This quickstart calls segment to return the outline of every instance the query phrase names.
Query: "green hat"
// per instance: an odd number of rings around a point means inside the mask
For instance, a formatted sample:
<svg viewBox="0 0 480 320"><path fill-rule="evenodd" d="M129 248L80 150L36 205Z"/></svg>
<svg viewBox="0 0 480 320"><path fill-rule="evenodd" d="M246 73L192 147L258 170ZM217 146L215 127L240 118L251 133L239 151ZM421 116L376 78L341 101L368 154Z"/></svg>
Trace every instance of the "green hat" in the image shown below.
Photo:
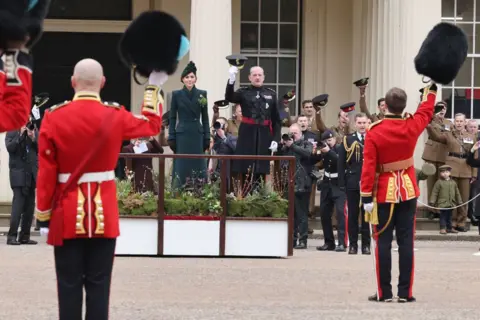
<svg viewBox="0 0 480 320"><path fill-rule="evenodd" d="M197 69L194 62L192 61L190 61L187 65L183 71L181 75L181 79L182 79L188 75L188 74L192 73L196 76Z"/></svg>

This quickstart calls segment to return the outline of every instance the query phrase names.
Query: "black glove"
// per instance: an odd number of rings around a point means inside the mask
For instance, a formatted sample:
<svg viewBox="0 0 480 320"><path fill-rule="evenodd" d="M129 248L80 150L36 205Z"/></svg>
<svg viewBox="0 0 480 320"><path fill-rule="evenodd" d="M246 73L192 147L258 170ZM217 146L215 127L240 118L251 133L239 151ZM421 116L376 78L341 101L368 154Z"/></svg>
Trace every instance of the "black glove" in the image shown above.
<svg viewBox="0 0 480 320"><path fill-rule="evenodd" d="M173 152L176 153L176 144L175 140L168 140L167 142Z"/></svg>
<svg viewBox="0 0 480 320"><path fill-rule="evenodd" d="M206 141L205 139L203 144L204 150L203 148L204 152L210 147L210 141L208 138Z"/></svg>

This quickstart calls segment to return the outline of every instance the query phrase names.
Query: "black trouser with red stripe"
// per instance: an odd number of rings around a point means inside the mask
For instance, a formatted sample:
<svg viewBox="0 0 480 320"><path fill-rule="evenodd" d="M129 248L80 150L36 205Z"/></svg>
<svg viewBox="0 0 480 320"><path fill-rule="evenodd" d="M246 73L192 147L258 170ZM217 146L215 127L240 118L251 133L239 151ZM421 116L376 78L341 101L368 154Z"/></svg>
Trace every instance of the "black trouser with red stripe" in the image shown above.
<svg viewBox="0 0 480 320"><path fill-rule="evenodd" d="M379 298L383 298L387 299L393 297L391 282L391 261L393 233L394 229L399 249L399 268L398 297L407 298L412 297L412 292L414 276L414 250L415 222L417 198L411 200L394 204L394 209L391 221L385 230L379 235L374 237L376 245L375 249L377 288ZM378 205L378 214L379 224L373 228L374 234L383 229L389 218L391 203L382 203Z"/></svg>
<svg viewBox="0 0 480 320"><path fill-rule="evenodd" d="M83 289L85 288L86 296L86 320L107 320L109 313L109 303L111 276L114 258L116 239L92 238L94 239L78 239L64 240L63 246L55 247L54 252L57 281L59 308L59 320L82 320Z"/></svg>
<svg viewBox="0 0 480 320"><path fill-rule="evenodd" d="M358 248L359 222L359 215L361 215L361 235L362 247L370 247L370 235L368 222L365 221L365 212L363 206L360 207L360 190L347 190L346 193L347 197L348 215L348 229L349 243L350 247Z"/></svg>

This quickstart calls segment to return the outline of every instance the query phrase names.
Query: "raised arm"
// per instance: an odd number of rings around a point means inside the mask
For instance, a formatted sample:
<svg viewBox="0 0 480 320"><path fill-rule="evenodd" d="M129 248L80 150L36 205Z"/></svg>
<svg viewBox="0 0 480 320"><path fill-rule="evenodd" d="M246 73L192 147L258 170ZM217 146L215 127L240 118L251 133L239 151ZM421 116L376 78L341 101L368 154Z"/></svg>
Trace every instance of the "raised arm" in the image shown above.
<svg viewBox="0 0 480 320"><path fill-rule="evenodd" d="M153 85L148 85L144 92L144 98L142 108L142 116L136 116L122 108L120 108L120 116L123 127L123 133L122 140L127 140L144 136L155 136L159 134L162 122L163 106L164 102L162 97L160 94L160 87Z"/></svg>
<svg viewBox="0 0 480 320"><path fill-rule="evenodd" d="M448 132L446 132L442 133L441 131L429 124L426 128L429 138L434 141L442 143L447 143L447 139L446 135L450 133Z"/></svg>
<svg viewBox="0 0 480 320"><path fill-rule="evenodd" d="M433 117L436 97L437 91L437 87L435 84L431 84L431 85L425 88L423 93L422 100L418 108L413 117L406 120L410 122L408 128L413 131L409 131L416 137L420 136L431 121Z"/></svg>
<svg viewBox="0 0 480 320"><path fill-rule="evenodd" d="M23 51L19 50L9 50L4 53L4 62L0 61L0 108L1 112L0 123L0 132L12 131L18 129L27 123L30 115L32 91L32 67L33 61L31 56Z"/></svg>
<svg viewBox="0 0 480 320"><path fill-rule="evenodd" d="M242 90L240 89L235 92L234 87L235 83L230 83L230 81L227 83L225 95L225 100L229 101L229 102L237 104L241 104L242 102Z"/></svg>

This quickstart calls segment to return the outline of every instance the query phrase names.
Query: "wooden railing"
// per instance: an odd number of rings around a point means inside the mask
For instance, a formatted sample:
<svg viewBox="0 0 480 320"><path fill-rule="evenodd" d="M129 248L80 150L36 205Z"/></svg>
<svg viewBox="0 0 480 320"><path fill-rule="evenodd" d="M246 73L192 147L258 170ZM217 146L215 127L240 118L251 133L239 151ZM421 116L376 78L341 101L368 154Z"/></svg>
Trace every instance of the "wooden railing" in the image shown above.
<svg viewBox="0 0 480 320"><path fill-rule="evenodd" d="M152 154L154 153L143 154L121 153L120 157L126 159L127 167L131 167L131 159L158 159L158 210L157 208L158 218L159 242L163 240L163 226L165 218L165 173L166 159L217 159L220 164L220 202L222 209L220 216L220 238L224 240L220 242L220 256L224 255L225 251L225 229L226 219L228 215L227 190L227 182L228 178L227 165L228 161L245 160L284 161L288 161L288 221L288 227L289 255L293 255L293 236L294 214L295 157L291 156L258 156L224 155L208 155L178 154ZM275 218L251 218L257 220L266 220L270 219L275 220ZM163 244L159 243L158 247L163 249ZM163 251L158 254L163 254Z"/></svg>

